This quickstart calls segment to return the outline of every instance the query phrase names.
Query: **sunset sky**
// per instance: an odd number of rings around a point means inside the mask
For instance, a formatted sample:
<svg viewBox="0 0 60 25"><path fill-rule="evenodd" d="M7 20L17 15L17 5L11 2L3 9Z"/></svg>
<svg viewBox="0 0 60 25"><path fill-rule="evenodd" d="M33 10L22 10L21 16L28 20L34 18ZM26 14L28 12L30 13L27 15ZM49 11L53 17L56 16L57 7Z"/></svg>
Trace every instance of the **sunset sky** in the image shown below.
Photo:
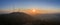
<svg viewBox="0 0 60 25"><path fill-rule="evenodd" d="M9 12L14 10L17 11L29 12L30 14L33 10L34 9L35 9L35 13L51 13L60 12L60 0L0 0L0 12Z"/></svg>

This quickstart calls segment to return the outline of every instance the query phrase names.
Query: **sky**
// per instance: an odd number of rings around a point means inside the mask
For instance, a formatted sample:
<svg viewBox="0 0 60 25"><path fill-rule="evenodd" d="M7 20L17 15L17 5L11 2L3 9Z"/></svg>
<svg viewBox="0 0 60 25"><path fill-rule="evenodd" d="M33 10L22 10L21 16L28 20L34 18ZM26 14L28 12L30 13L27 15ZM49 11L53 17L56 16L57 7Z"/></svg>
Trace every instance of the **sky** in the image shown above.
<svg viewBox="0 0 60 25"><path fill-rule="evenodd" d="M39 9L42 10L48 10L46 11L54 10L60 12L60 0L0 0L0 11L5 11L9 10L9 11L13 9L21 9L22 10L33 9L33 8L39 10Z"/></svg>

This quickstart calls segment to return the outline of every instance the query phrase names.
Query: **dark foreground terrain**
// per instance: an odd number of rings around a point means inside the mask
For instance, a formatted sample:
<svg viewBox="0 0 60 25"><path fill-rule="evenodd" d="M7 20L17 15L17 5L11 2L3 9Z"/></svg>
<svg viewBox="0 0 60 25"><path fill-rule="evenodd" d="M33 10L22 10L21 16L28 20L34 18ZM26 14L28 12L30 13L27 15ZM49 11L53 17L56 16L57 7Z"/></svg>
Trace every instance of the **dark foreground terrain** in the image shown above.
<svg viewBox="0 0 60 25"><path fill-rule="evenodd" d="M38 14L34 16L34 17L25 13L21 12L12 12L14 13L6 14L1 14L0 17L0 25L60 25L60 14Z"/></svg>

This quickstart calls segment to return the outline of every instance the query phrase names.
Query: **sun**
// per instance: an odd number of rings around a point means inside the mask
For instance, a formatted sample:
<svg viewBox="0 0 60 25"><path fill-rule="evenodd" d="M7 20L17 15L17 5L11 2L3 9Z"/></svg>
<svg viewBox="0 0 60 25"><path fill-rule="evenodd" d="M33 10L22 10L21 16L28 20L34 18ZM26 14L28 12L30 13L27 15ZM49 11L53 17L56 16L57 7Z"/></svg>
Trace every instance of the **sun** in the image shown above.
<svg viewBox="0 0 60 25"><path fill-rule="evenodd" d="M36 10L34 9L32 9L32 12L36 12Z"/></svg>

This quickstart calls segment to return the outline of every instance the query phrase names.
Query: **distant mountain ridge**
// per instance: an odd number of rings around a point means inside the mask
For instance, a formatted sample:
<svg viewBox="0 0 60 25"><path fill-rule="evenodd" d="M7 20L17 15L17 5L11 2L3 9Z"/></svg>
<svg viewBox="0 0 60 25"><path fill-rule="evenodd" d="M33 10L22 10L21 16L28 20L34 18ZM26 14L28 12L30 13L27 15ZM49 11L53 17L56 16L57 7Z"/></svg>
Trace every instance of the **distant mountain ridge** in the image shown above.
<svg viewBox="0 0 60 25"><path fill-rule="evenodd" d="M31 21L32 18L30 17L33 17L25 13L21 12L11 12L13 13L5 14L1 14L0 17L1 22L0 20L1 25L4 25L2 24L6 25L17 25L17 24L21 25L27 23L31 23L27 21ZM6 23L7 23L8 24L6 24Z"/></svg>

